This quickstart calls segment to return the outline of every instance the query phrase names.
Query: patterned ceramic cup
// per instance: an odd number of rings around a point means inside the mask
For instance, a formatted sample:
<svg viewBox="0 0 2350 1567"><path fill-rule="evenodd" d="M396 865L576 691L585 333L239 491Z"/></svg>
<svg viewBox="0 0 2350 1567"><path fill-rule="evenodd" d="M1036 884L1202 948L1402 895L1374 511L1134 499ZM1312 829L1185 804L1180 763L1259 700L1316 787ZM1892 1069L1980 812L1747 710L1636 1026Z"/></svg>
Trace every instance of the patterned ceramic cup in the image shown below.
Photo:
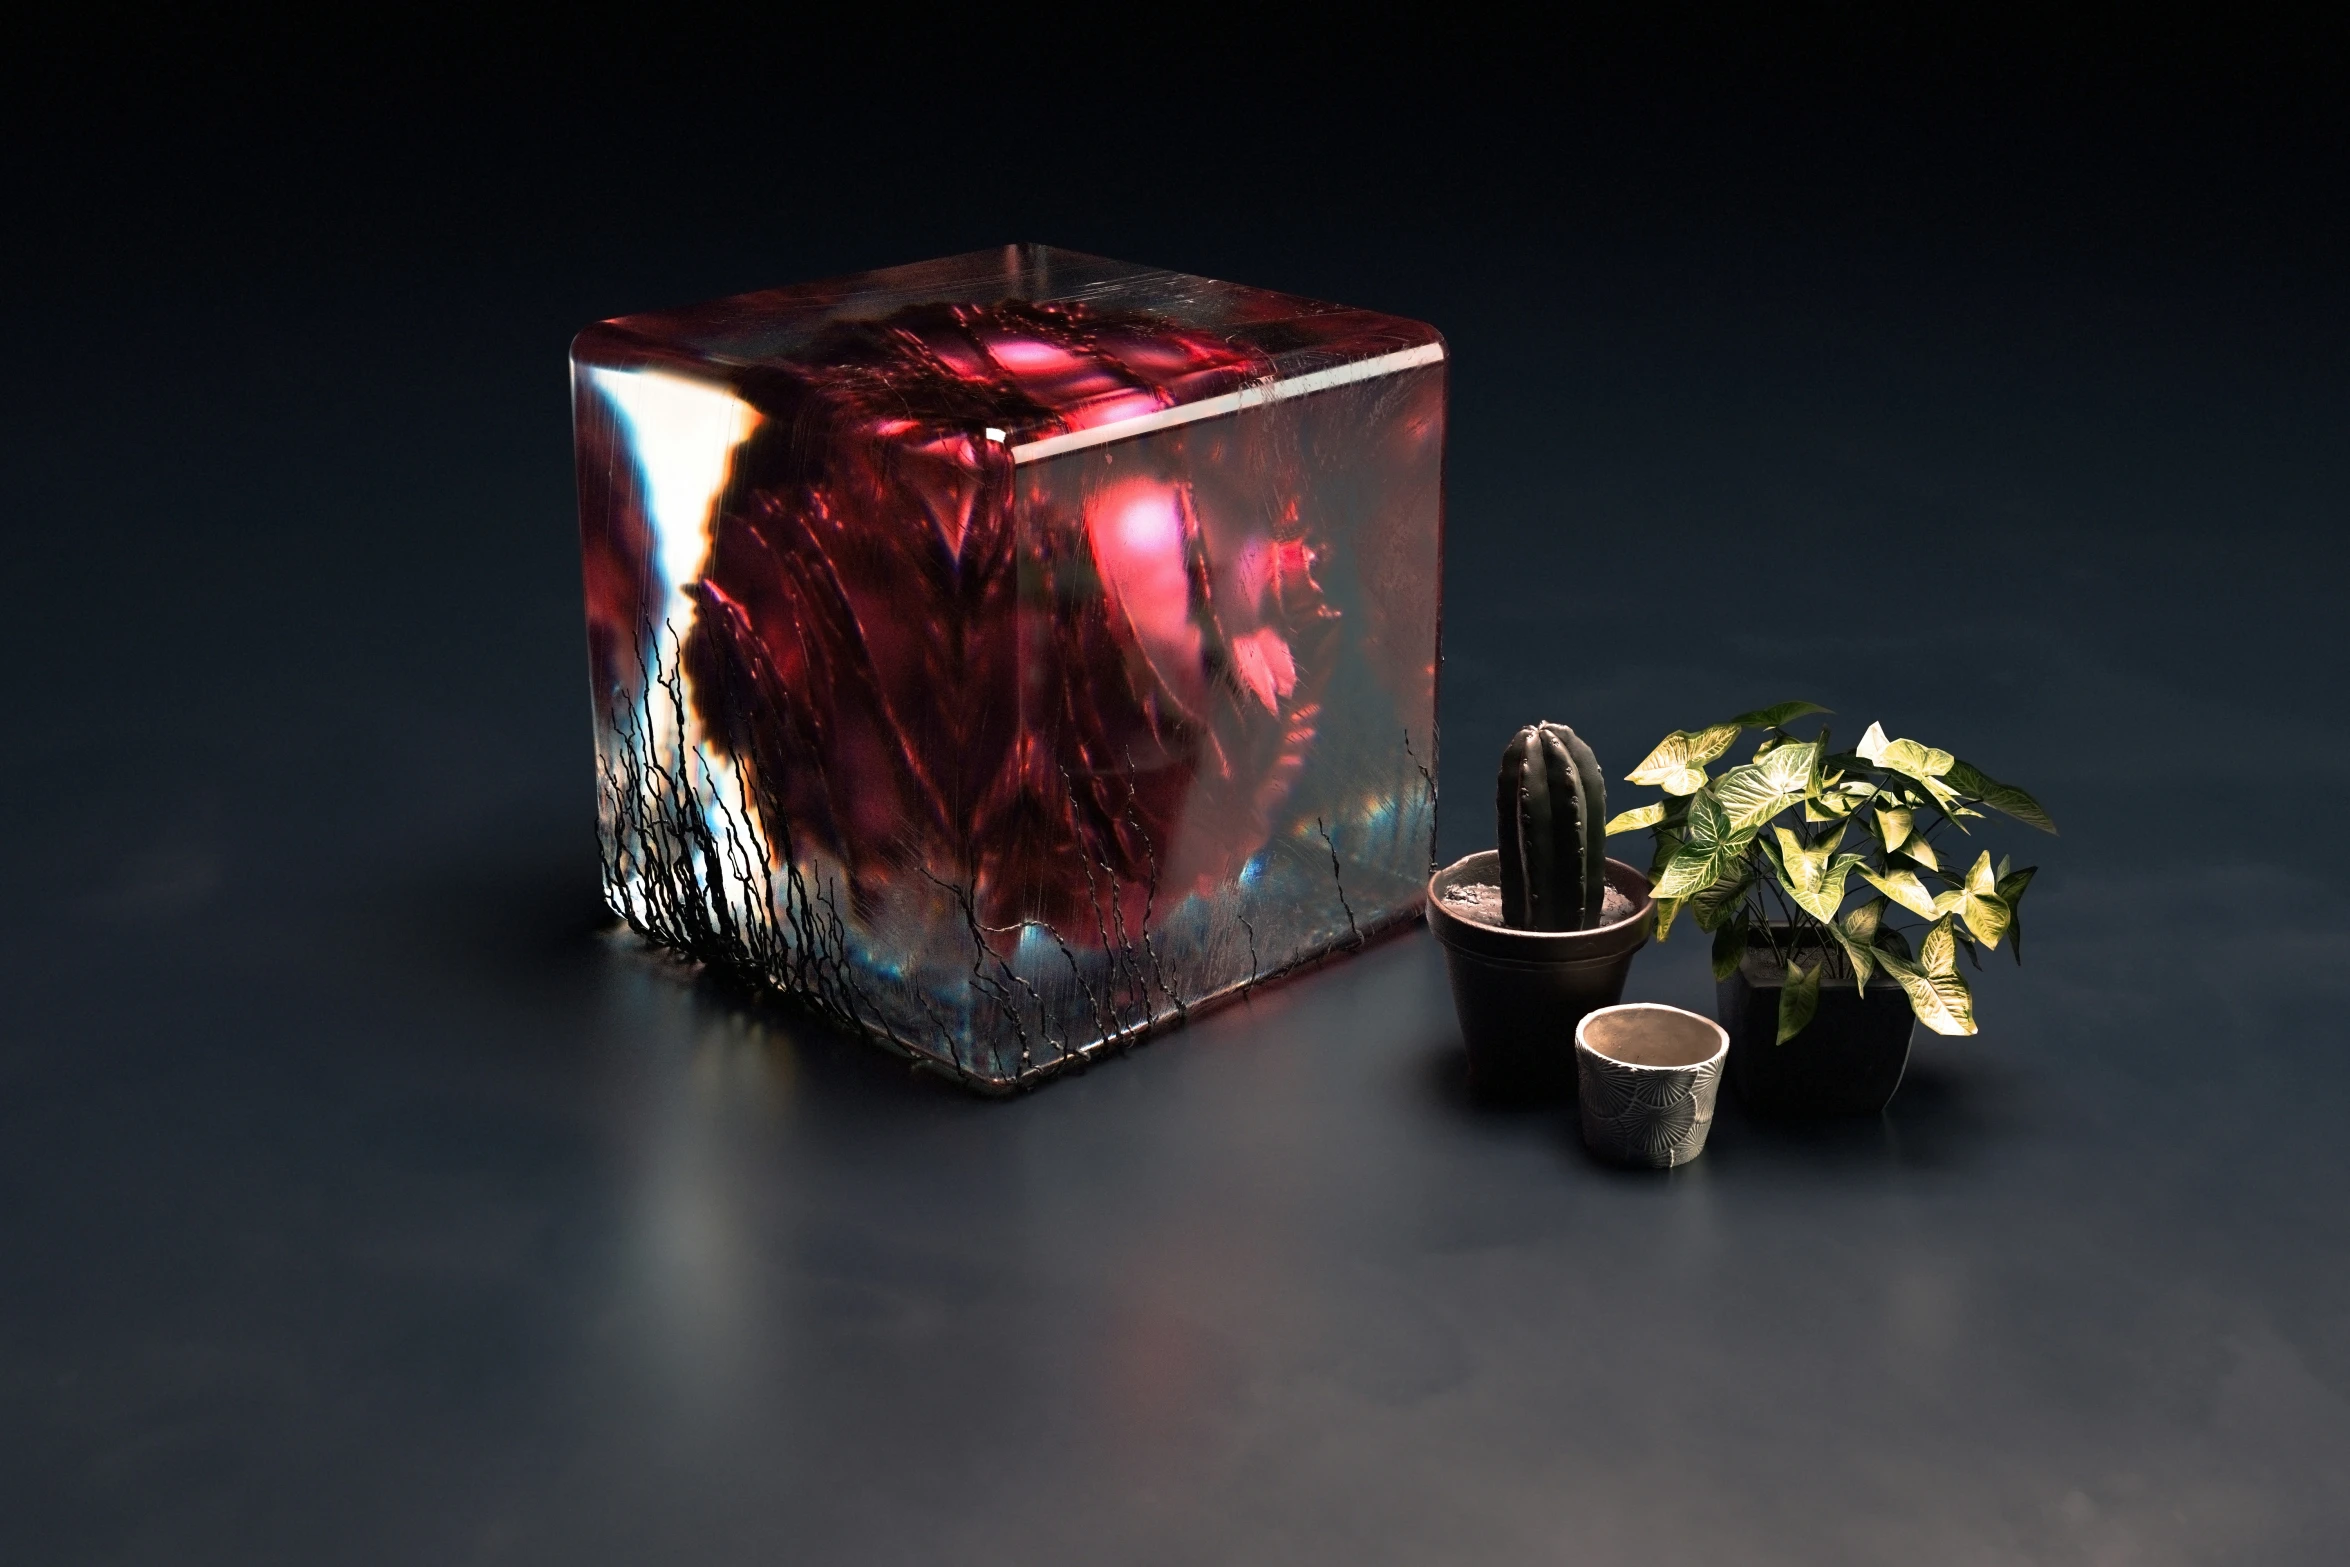
<svg viewBox="0 0 2350 1567"><path fill-rule="evenodd" d="M1697 1014L1661 1004L1629 1003L1596 1010L1580 1020L1575 1034L1581 1124L1585 1145L1598 1156L1623 1163L1663 1168L1690 1162L1702 1151L1710 1128L1729 1040L1721 1025Z"/></svg>

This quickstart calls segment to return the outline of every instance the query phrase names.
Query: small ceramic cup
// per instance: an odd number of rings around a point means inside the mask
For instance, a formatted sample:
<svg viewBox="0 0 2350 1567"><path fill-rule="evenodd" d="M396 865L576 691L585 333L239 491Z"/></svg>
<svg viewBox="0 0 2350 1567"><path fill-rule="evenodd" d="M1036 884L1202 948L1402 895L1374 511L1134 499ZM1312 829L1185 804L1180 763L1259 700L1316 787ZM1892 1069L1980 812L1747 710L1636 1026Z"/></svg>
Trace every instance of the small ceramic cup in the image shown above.
<svg viewBox="0 0 2350 1567"><path fill-rule="evenodd" d="M1729 1039L1725 1030L1711 1019L1674 1007L1651 1003L1626 1003L1592 1011L1577 1024L1575 1035L1581 1125L1585 1145L1599 1157L1627 1164L1663 1168L1690 1162L1702 1152L1711 1125Z"/></svg>

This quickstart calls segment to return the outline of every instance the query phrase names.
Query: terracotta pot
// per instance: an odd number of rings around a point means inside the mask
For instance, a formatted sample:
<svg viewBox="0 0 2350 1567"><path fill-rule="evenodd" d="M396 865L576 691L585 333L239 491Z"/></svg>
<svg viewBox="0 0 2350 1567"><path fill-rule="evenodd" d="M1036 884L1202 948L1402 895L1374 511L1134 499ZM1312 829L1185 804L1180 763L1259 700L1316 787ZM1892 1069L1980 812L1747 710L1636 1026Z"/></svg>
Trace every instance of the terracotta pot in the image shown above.
<svg viewBox="0 0 2350 1567"><path fill-rule="evenodd" d="M1729 1036L1716 1022L1678 1008L1654 1003L1634 1003L1601 1008L1584 1017L1575 1030L1581 1125L1585 1144L1595 1155L1621 1163L1659 1168L1688 1163L1701 1153L1709 1134Z"/></svg>
<svg viewBox="0 0 2350 1567"><path fill-rule="evenodd" d="M1731 1039L1727 1073L1731 1088L1743 1107L1763 1116L1794 1117L1875 1114L1887 1107L1904 1076L1915 1024L1906 993L1880 974L1862 997L1849 977L1824 976L1816 1012L1804 1030L1783 1044L1774 1043L1784 970L1765 948L1750 947L1740 969L1717 984L1717 1015Z"/></svg>
<svg viewBox="0 0 2350 1567"><path fill-rule="evenodd" d="M1612 924L1574 932L1527 931L1473 922L1447 910L1441 894L1452 887L1478 883L1499 884L1498 853L1484 850L1437 872L1428 883L1427 918L1445 953L1452 992L1475 1087L1482 1093L1537 1097L1572 1094L1576 1080L1574 1028L1590 1012L1619 1002L1632 958L1648 938L1654 912L1646 877L1621 861L1607 860L1607 881L1635 903L1634 913Z"/></svg>

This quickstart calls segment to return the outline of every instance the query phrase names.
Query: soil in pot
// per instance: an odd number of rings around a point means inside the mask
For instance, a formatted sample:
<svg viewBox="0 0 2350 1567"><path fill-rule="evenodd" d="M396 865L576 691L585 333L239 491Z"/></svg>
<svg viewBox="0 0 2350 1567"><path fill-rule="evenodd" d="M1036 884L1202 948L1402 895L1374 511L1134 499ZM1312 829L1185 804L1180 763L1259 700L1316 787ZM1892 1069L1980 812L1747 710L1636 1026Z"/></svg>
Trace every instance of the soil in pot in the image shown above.
<svg viewBox="0 0 2350 1567"><path fill-rule="evenodd" d="M1822 981L1817 1010L1806 1028L1783 1044L1775 1043L1784 968L1759 940L1748 951L1738 971L1717 984L1718 1018L1731 1037L1726 1074L1732 1091L1743 1107L1759 1115L1786 1117L1855 1115L1880 1113L1896 1093L1906 1069L1915 1021L1905 992L1880 974L1862 996L1840 955L1832 959Z"/></svg>
<svg viewBox="0 0 2350 1567"><path fill-rule="evenodd" d="M1574 1029L1586 1014L1619 1001L1632 958L1647 939L1652 913L1646 878L1621 861L1607 861L1608 910L1620 916L1583 932L1520 931L1499 923L1498 855L1486 850L1440 870L1428 883L1428 920L1442 945L1474 1086L1481 1096L1528 1099L1572 1097L1576 1078ZM1489 918L1479 918L1487 909L1486 888L1493 888Z"/></svg>
<svg viewBox="0 0 2350 1567"><path fill-rule="evenodd" d="M1505 929L1501 888L1494 882L1465 882L1445 887L1441 895L1445 911L1470 922ZM1604 887L1601 926L1610 925L1631 917L1638 907L1633 900L1612 883Z"/></svg>

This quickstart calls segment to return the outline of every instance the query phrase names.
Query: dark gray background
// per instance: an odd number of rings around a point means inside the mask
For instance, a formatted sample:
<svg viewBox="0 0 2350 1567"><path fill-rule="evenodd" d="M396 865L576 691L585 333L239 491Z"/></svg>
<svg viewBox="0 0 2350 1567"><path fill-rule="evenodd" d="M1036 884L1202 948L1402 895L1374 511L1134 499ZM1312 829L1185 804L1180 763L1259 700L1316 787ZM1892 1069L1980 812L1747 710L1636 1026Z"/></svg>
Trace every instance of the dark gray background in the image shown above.
<svg viewBox="0 0 2350 1567"><path fill-rule="evenodd" d="M5 718L0 976L0 1556L29 1562L2312 1562L2339 1559L2350 1435L2343 642L2350 326L2339 36L2169 14L1869 31L1833 10L1766 36L1698 16L1474 41L1276 27L1202 43L1003 16L965 31L634 21L287 36L130 16L19 40L8 102ZM1725 1115L1700 1163L1660 1178L1591 1165L1564 1120L1470 1101L1435 946L1421 931L1030 1098L986 1104L659 970L601 934L562 353L587 319L1027 238L1424 317L1453 344L1442 852L1482 846L1492 757L1521 720L1572 721L1618 775L1662 732L1793 695L1947 746L2039 792L2066 835L1999 840L2039 862L2027 966L1983 975L1979 1039L1927 1042L1883 1121L1795 1130ZM1707 1006L1702 947L1684 935L1640 958L1630 994Z"/></svg>

